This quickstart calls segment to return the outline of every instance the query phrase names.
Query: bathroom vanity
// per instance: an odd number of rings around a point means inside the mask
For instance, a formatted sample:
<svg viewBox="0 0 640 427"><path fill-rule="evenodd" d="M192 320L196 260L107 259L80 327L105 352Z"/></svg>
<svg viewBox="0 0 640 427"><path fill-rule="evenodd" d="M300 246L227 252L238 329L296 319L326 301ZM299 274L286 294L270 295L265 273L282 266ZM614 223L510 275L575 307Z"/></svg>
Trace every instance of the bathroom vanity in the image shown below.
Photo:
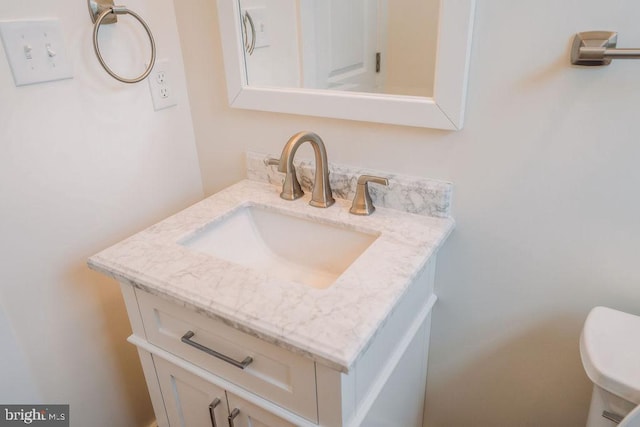
<svg viewBox="0 0 640 427"><path fill-rule="evenodd" d="M270 183L244 180L90 258L89 266L119 281L134 334L128 340L137 346L159 426L272 426L422 426L431 312L436 299L433 288L437 251L454 226L453 219L405 212L380 206L373 216L363 217L349 214L350 201L338 198L333 206L323 210L308 205L309 196L293 202L280 199L278 188Z"/></svg>

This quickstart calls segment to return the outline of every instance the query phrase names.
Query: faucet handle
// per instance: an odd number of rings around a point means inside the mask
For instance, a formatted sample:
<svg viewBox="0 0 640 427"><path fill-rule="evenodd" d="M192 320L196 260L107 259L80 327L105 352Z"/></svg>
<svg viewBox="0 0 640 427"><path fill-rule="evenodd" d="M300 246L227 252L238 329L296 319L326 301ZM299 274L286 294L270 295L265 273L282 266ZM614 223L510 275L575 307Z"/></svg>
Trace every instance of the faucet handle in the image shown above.
<svg viewBox="0 0 640 427"><path fill-rule="evenodd" d="M283 184L282 191L280 197L287 200L295 200L303 196L304 192L297 178L295 166L292 166L290 172L285 172L285 176ZM280 166L280 159L272 158L268 158L266 161L267 165L272 166Z"/></svg>
<svg viewBox="0 0 640 427"><path fill-rule="evenodd" d="M382 185L388 186L389 183L387 178L368 175L362 175L358 178L356 192L350 211L350 213L357 215L369 215L375 211L375 207L373 204L369 193L368 184L370 182Z"/></svg>

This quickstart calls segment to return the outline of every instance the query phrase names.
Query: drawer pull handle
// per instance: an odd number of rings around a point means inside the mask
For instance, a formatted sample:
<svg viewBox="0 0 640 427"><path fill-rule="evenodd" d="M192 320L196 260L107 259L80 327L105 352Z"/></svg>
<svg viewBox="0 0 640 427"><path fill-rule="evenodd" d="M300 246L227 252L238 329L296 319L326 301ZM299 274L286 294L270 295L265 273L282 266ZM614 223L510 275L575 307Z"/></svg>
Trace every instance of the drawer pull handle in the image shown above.
<svg viewBox="0 0 640 427"><path fill-rule="evenodd" d="M230 415L229 414L228 419L229 427L235 427L234 424L234 419L239 415L240 411L239 409L235 408L234 408Z"/></svg>
<svg viewBox="0 0 640 427"><path fill-rule="evenodd" d="M215 398L211 403L209 406L209 412L212 424L212 427L217 427L216 419L215 414L215 409L221 402L220 398Z"/></svg>
<svg viewBox="0 0 640 427"><path fill-rule="evenodd" d="M236 367L244 370L248 366L253 362L252 357L248 356L241 362L239 362L227 356L191 340L191 338L196 334L192 331L189 331L180 338L182 342L202 351L217 358L222 360Z"/></svg>

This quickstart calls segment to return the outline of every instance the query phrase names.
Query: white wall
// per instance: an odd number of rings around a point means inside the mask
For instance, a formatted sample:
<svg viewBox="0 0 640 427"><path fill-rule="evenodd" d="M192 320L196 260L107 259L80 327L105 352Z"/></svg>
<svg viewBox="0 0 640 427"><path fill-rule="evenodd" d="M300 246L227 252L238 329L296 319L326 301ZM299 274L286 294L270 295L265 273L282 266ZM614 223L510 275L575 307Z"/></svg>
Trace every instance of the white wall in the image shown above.
<svg viewBox="0 0 640 427"><path fill-rule="evenodd" d="M584 318L591 307L600 304L640 314L640 271L638 267L638 243L640 239L640 144L636 130L640 106L640 61L619 61L603 69L578 69L568 65L569 46L574 32L598 29L619 30L621 47L640 46L640 3L623 0L567 2L549 0L522 2L506 0L478 1L466 125L459 133L229 109L227 103L215 1L195 0L187 2L175 1L183 46L198 40L202 49L185 53L196 136L206 193L212 193L244 177L242 154L247 149L278 153L289 136L302 129L316 130L325 140L331 161L448 180L455 183L454 214L459 226L441 253L436 287L440 298L435 310L428 384L427 418L429 426L584 426L591 389L579 360L578 339Z"/></svg>
<svg viewBox="0 0 640 427"><path fill-rule="evenodd" d="M127 0L126 5L146 18L156 37L159 58L169 58L175 66L172 84L177 95L183 94L178 107L158 112L153 111L148 84L124 85L110 78L99 66L91 45L92 28L85 1L7 0L0 2L0 20L59 17L67 47L73 62L75 79L16 88L0 43L0 332L0 403L70 403L72 426L145 426L153 417L135 348L124 340L131 333L117 283L87 269L86 257L203 197L172 0ZM103 49L114 67L131 76L141 71L148 54L146 38L132 19L123 17L117 27L101 30Z"/></svg>

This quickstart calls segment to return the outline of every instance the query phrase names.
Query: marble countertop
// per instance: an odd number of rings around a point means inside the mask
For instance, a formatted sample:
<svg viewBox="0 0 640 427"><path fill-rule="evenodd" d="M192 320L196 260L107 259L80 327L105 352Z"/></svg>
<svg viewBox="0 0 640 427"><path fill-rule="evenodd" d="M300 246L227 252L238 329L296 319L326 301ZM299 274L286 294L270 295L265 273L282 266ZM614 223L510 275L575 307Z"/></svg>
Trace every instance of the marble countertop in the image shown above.
<svg viewBox="0 0 640 427"><path fill-rule="evenodd" d="M270 184L244 180L91 257L88 262L90 267L123 282L168 299L212 318L221 320L247 333L336 369L347 372L390 313L404 292L455 227L452 219L416 215L392 209L378 208L373 215L365 217L349 214L350 201L337 199L334 205L326 209L308 206L309 194L294 202L280 199L278 187ZM318 289L281 279L187 248L179 243L217 219L223 217L242 204L264 205L287 214L342 226L353 230L381 233L372 245L327 289Z"/></svg>

